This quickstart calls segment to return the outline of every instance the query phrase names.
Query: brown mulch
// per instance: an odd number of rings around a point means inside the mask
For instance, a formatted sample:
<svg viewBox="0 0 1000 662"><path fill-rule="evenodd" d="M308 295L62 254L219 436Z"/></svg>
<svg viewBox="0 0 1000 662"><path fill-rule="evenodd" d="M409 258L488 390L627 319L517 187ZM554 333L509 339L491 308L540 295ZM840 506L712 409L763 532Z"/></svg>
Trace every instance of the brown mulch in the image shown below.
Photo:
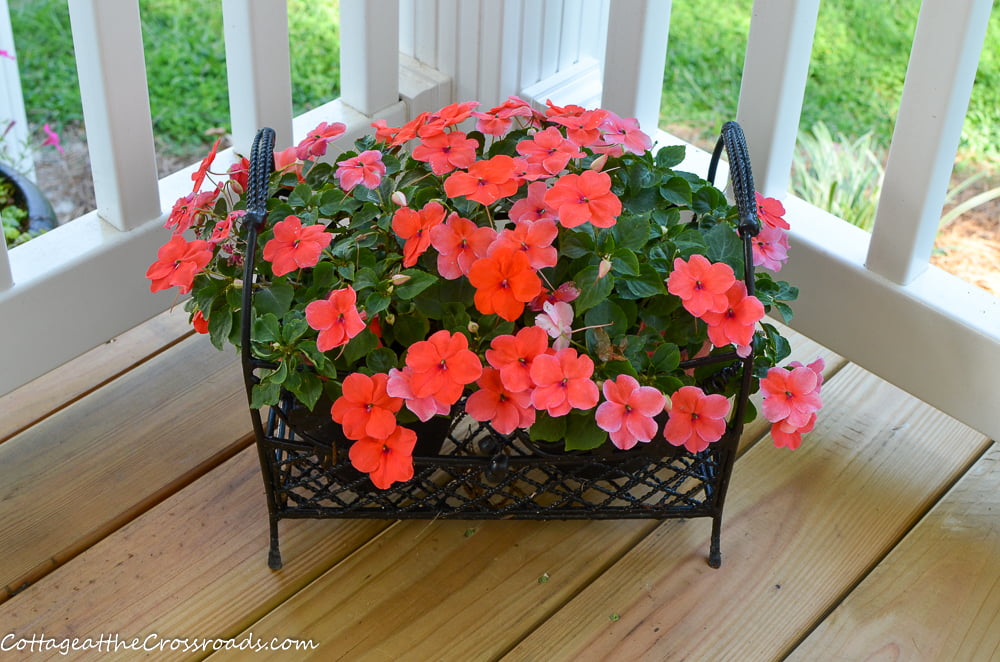
<svg viewBox="0 0 1000 662"><path fill-rule="evenodd" d="M1000 198L972 210L942 229L937 238L931 263L995 295L1000 296ZM62 139L65 154L61 157L52 149L39 153L36 163L37 182L52 202L60 222L66 222L95 209L93 185L91 180L89 155L81 131L70 128L64 131ZM162 177L200 159L201 153L184 156L158 156L158 173ZM964 192L962 200L1000 183L996 177L985 179L971 190ZM165 206L172 201L164 201Z"/></svg>

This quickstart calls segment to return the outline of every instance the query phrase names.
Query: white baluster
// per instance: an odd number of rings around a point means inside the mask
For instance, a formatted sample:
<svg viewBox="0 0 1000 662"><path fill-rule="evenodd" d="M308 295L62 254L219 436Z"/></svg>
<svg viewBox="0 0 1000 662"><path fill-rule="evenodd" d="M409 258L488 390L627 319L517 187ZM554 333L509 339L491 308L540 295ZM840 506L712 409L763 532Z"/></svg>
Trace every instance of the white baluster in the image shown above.
<svg viewBox="0 0 1000 662"><path fill-rule="evenodd" d="M341 16L341 93L343 102L366 115L371 116L399 101L399 4L397 0L342 0L340 8Z"/></svg>
<svg viewBox="0 0 1000 662"><path fill-rule="evenodd" d="M820 0L755 0L753 9L743 73L737 118L745 132L753 166L756 188L768 196L782 198L786 193L796 141Z"/></svg>
<svg viewBox="0 0 1000 662"><path fill-rule="evenodd" d="M866 266L871 270L899 284L907 284L926 270L935 239L992 6L991 0L925 0L921 8L890 151Z"/></svg>
<svg viewBox="0 0 1000 662"><path fill-rule="evenodd" d="M291 88L287 9L285 0L223 0L223 11L230 107L234 147L240 153L249 154L253 139L259 129L266 126L276 130L276 149L281 149L293 144Z"/></svg>
<svg viewBox="0 0 1000 662"><path fill-rule="evenodd" d="M154 146L138 6L136 0L74 0L69 7L98 214L119 230L133 229L161 214Z"/></svg>

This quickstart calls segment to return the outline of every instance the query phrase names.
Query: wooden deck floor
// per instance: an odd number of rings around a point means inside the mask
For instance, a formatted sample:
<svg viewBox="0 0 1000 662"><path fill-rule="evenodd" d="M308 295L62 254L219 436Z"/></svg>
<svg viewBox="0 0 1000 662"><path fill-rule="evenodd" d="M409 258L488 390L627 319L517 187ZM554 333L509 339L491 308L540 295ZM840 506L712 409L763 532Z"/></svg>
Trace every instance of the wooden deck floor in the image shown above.
<svg viewBox="0 0 1000 662"><path fill-rule="evenodd" d="M747 430L731 486L722 536L723 568L707 566L709 521L473 522L284 521L280 528L285 569L274 573L266 568L267 527L264 499L237 360L190 333L180 311L159 317L0 400L0 659L136 659L137 653L114 644L164 645L154 659L203 659L211 651L169 651L183 639L250 641L311 640L319 646L308 654L318 660L491 660L548 662L558 660L1000 660L1000 450L990 440L794 333L795 358L827 357L826 405L818 426L797 452L775 449L759 423ZM76 637L102 649L61 654L57 646ZM212 653L213 659L269 659L267 652ZM271 653L282 659L307 659L306 651Z"/></svg>

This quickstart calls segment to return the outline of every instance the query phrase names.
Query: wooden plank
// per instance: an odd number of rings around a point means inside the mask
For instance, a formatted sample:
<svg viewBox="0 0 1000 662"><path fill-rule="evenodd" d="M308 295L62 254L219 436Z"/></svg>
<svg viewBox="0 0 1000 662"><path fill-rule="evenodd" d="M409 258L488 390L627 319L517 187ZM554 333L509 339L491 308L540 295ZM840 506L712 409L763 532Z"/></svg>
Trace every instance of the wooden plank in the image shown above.
<svg viewBox="0 0 1000 662"><path fill-rule="evenodd" d="M250 633L265 639L294 632L296 637L319 642L321 647L311 653L316 659L385 660L410 659L491 660L522 638L656 527L656 521L514 522L409 521L396 526L253 625L238 638ZM709 522L689 523L700 541L695 554L703 565L708 550ZM820 348L790 331L800 360L811 360ZM747 435L761 435L767 424L748 427ZM837 367L836 357L830 356L829 371ZM387 628L384 615L392 614L392 626Z"/></svg>
<svg viewBox="0 0 1000 662"><path fill-rule="evenodd" d="M93 349L67 364L56 369L1 397L0 406L3 415L0 419L0 443L39 420L62 408L193 333L185 312L178 307L165 312Z"/></svg>
<svg viewBox="0 0 1000 662"><path fill-rule="evenodd" d="M989 443L983 436L853 365L841 371L823 390L827 405L817 427L798 451L790 452L759 443L741 458L734 473L722 535L723 567L713 571L703 561L704 532L684 522L666 522L510 652L503 660L634 659L680 660L778 659L884 556Z"/></svg>
<svg viewBox="0 0 1000 662"><path fill-rule="evenodd" d="M0 605L0 619L7 633L42 633L55 638L117 633L124 642L136 637L231 638L390 525L387 521L367 520L312 521L288 520L281 522L281 540L286 566L276 573L267 568L268 525L263 487L255 448L250 447L103 540L29 588ZM163 656L172 659L201 659L205 653L173 653ZM286 632L283 637L299 637L298 633Z"/></svg>
<svg viewBox="0 0 1000 662"><path fill-rule="evenodd" d="M797 647L788 660L804 661L819 660L979 660L996 659L1000 653L1000 529L997 518L1000 508L1000 447L994 445L930 513L801 646Z"/></svg>
<svg viewBox="0 0 1000 662"><path fill-rule="evenodd" d="M0 445L0 465L6 469L0 487L0 549L4 550L0 579L7 595L57 566L249 443L250 422L239 362L233 352L219 352L200 336L183 341L102 388Z"/></svg>

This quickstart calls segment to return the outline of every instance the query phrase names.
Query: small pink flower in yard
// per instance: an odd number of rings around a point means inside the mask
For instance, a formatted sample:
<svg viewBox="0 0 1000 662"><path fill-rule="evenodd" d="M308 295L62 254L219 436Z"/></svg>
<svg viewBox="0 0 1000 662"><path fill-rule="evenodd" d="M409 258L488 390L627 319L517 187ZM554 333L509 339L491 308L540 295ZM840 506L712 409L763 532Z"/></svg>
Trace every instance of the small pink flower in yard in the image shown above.
<svg viewBox="0 0 1000 662"><path fill-rule="evenodd" d="M638 120L634 118L621 118L610 111L602 126L603 133L602 138L603 142L609 145L619 146L625 151L635 154L642 154L652 148L652 139L640 129Z"/></svg>
<svg viewBox="0 0 1000 662"><path fill-rule="evenodd" d="M318 331L317 348L323 352L344 345L367 327L356 307L357 295L353 288L350 286L332 291L327 299L312 301L305 308L305 318L310 327Z"/></svg>
<svg viewBox="0 0 1000 662"><path fill-rule="evenodd" d="M785 230L790 229L790 225L784 219L785 210L782 204L779 200L772 198L765 198L759 192L755 192L755 196L759 218L763 224Z"/></svg>
<svg viewBox="0 0 1000 662"><path fill-rule="evenodd" d="M422 139L421 144L413 148L411 155L416 160L429 163L434 174L441 175L451 172L457 168L466 169L476 161L477 140L467 138L465 133L457 131L439 133Z"/></svg>
<svg viewBox="0 0 1000 662"><path fill-rule="evenodd" d="M740 346L748 346L752 340L756 323L764 317L764 308L761 302L754 296L748 296L746 287L743 281L736 280L727 292L728 308L720 312L707 312L701 317L708 325L708 336L713 345L721 347L731 343Z"/></svg>
<svg viewBox="0 0 1000 662"><path fill-rule="evenodd" d="M48 145L54 146L61 156L64 152L64 151L61 145L59 136L55 131L51 129L50 125L47 123L43 125L43 131L46 135L45 140L41 143L43 146Z"/></svg>
<svg viewBox="0 0 1000 662"><path fill-rule="evenodd" d="M767 224L763 224L758 235L751 240L754 266L763 267L775 272L779 271L787 260L789 247L786 233L780 228Z"/></svg>
<svg viewBox="0 0 1000 662"><path fill-rule="evenodd" d="M510 434L517 428L528 428L535 422L536 412L532 407L530 393L526 391L514 392L504 386L498 369L486 368L477 383L480 389L470 395L466 402L466 412L475 420L489 423L500 434Z"/></svg>
<svg viewBox="0 0 1000 662"><path fill-rule="evenodd" d="M588 221L596 227L605 228L613 226L622 210L621 200L611 191L611 178L607 173L588 170L580 174L568 174L561 177L546 194L544 200L546 206L554 210L558 217L560 224L568 228L576 227Z"/></svg>
<svg viewBox="0 0 1000 662"><path fill-rule="evenodd" d="M481 227L469 219L464 218L453 212L444 223L432 227L430 231L430 243L438 252L437 265L438 273L444 278L453 280L468 274L473 263L478 259L487 255L487 251L498 235L492 227Z"/></svg>
<svg viewBox="0 0 1000 662"><path fill-rule="evenodd" d="M529 166L530 178L542 178L557 174L563 170L571 159L584 157L585 155L574 143L564 137L557 127L549 127L534 134L533 138L520 141L516 147L518 153L525 157Z"/></svg>
<svg viewBox="0 0 1000 662"><path fill-rule="evenodd" d="M339 180L341 188L346 191L351 191L359 183L369 189L377 189L386 171L386 167L382 161L382 153L377 150L367 150L354 157L338 162L335 176Z"/></svg>
<svg viewBox="0 0 1000 662"><path fill-rule="evenodd" d="M297 144L295 150L297 158L303 160L319 157L325 155L329 143L344 133L347 125L339 122L328 123L322 122Z"/></svg>
<svg viewBox="0 0 1000 662"><path fill-rule="evenodd" d="M530 376L536 387L531 393L532 405L537 409L544 409L552 416L562 416L569 413L571 409L589 410L597 404L599 397L599 389L592 379L594 364L592 359L586 355L579 355L574 348L565 348L553 354L545 354L535 357L530 370Z"/></svg>
<svg viewBox="0 0 1000 662"><path fill-rule="evenodd" d="M212 249L210 244L203 240L186 241L182 235L176 234L158 250L157 259L147 270L146 277L151 280L150 292L156 292L176 285L181 294L188 294L192 289L194 278L208 263L212 257Z"/></svg>
<svg viewBox="0 0 1000 662"><path fill-rule="evenodd" d="M407 408L416 415L421 421L425 422L436 415L448 415L452 409L450 405L440 401L432 394L419 398L415 396L410 382L413 372L409 366L404 366L403 370L392 368L388 374L387 392L390 396L402 398Z"/></svg>
<svg viewBox="0 0 1000 662"><path fill-rule="evenodd" d="M548 187L544 182L533 182L527 185L527 196L516 201L509 211L509 219L515 222L525 220L533 221L542 220L555 220L555 214L546 205L544 200Z"/></svg>
<svg viewBox="0 0 1000 662"><path fill-rule="evenodd" d="M674 268L667 280L667 290L681 299L686 310L696 317L701 317L707 312L720 312L726 310L729 304L727 292L736 280L732 267L724 263L712 263L702 255L694 254L686 263L681 257L674 260Z"/></svg>
<svg viewBox="0 0 1000 662"><path fill-rule="evenodd" d="M709 444L719 440L725 432L726 424L725 420L730 410L730 404L727 398L718 394L707 395L697 386L683 386L674 393L668 404L669 418L664 428L664 436L669 443L675 446L684 446L690 451L696 453L705 450Z"/></svg>
<svg viewBox="0 0 1000 662"><path fill-rule="evenodd" d="M534 326L521 328L515 335L501 335L494 338L485 354L486 361L498 371L505 388L513 392L527 391L534 386L530 373L531 365L535 358L548 352L548 337L543 329Z"/></svg>
<svg viewBox="0 0 1000 662"><path fill-rule="evenodd" d="M557 249L552 244L558 236L558 229L554 221L546 220L516 222L514 228L508 228L501 231L489 248L488 254L507 248L526 253L532 268L538 270L556 265L558 257Z"/></svg>
<svg viewBox="0 0 1000 662"><path fill-rule="evenodd" d="M570 304L563 302L550 303L546 301L543 305L543 312L535 317L535 326L542 329L551 337L554 338L553 348L559 350L569 347L572 331L571 325L573 320L574 313Z"/></svg>
<svg viewBox="0 0 1000 662"><path fill-rule="evenodd" d="M380 372L370 376L355 371L343 379L343 395L336 400L331 409L331 418L341 425L345 436L349 439L357 440L366 437L385 440L398 428L395 415L403 405L402 399L389 396L386 390L388 376Z"/></svg>
<svg viewBox="0 0 1000 662"><path fill-rule="evenodd" d="M641 386L636 379L623 373L614 380L607 380L603 383L602 390L606 400L597 407L595 418L597 425L609 433L612 443L620 449L629 450L639 442L649 442L657 432L658 427L654 417L662 412L666 403L666 397L656 388L649 386Z"/></svg>
<svg viewBox="0 0 1000 662"><path fill-rule="evenodd" d="M419 258L431 245L433 228L445 221L445 209L439 202L431 201L418 211L405 207L398 208L392 218L392 229L400 238L405 239L403 267L409 267L414 266Z"/></svg>
<svg viewBox="0 0 1000 662"><path fill-rule="evenodd" d="M13 55L8 51L4 49L0 49L0 57L6 58L12 60L16 60L15 56Z"/></svg>
<svg viewBox="0 0 1000 662"><path fill-rule="evenodd" d="M417 434L410 429L397 425L387 437L381 438L363 437L355 441L351 446L348 454L353 467L359 471L368 473L371 481L378 489L387 489L397 482L404 482L413 478L414 472L412 453L417 441Z"/></svg>
<svg viewBox="0 0 1000 662"><path fill-rule="evenodd" d="M264 260L272 263L272 270L275 276L282 276L298 269L311 267L316 265L322 252L332 241L333 235L325 231L326 227L320 224L303 226L300 219L295 216L290 216L274 225L274 237L265 244L262 255Z"/></svg>

